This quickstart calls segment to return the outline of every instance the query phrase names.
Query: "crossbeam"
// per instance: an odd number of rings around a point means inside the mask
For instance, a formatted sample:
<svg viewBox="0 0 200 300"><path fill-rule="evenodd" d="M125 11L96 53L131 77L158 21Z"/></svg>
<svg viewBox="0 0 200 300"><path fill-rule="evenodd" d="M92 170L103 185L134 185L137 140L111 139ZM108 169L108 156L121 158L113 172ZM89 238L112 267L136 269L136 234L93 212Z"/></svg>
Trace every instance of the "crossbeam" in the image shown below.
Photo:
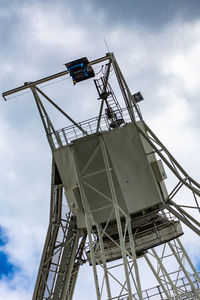
<svg viewBox="0 0 200 300"><path fill-rule="evenodd" d="M2 96L6 102L7 99L5 98L10 95L21 91L35 86L46 82L68 74L70 72L67 70L60 72L43 78L38 80L29 82L25 82L24 85L18 87L7 91L3 93L2 92ZM110 53L107 53L106 56L103 57L92 61L89 63L92 65L97 64L106 60L110 58L114 54Z"/></svg>

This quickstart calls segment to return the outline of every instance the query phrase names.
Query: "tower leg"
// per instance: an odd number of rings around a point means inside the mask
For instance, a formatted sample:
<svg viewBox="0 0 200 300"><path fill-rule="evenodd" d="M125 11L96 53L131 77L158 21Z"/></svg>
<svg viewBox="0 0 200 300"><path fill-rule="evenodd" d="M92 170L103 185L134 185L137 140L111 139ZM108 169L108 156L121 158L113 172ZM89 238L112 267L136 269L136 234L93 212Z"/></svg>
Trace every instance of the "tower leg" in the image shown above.
<svg viewBox="0 0 200 300"><path fill-rule="evenodd" d="M101 300L101 296L100 292L99 283L95 258L93 246L92 227L90 217L91 219L91 214L88 205L87 200L82 184L79 172L78 171L78 166L76 169L76 173L81 195L83 208L85 213L85 222L88 236L90 252L91 254L91 261L93 269L93 273L94 277L97 300ZM77 167L77 163L75 159L75 163ZM75 155L74 156L75 158Z"/></svg>
<svg viewBox="0 0 200 300"><path fill-rule="evenodd" d="M104 271L104 277L105 277L107 293L108 299L111 299L112 298L111 294L111 290L110 286L108 273L107 270L106 260L104 252L105 251L104 249L104 245L102 237L103 233L101 228L99 227L101 226L97 226L99 241L101 254L102 260Z"/></svg>
<svg viewBox="0 0 200 300"><path fill-rule="evenodd" d="M120 245L121 249L122 257L124 265L124 269L126 278L127 285L129 298L132 299L132 291L131 286L128 269L128 265L126 249L125 242L123 235L122 226L121 227L120 212L121 210L118 204L117 198L114 186L110 167L107 153L105 145L102 136L100 139L100 143L103 155L108 180L111 193L112 197L113 203L116 219ZM125 215L126 219L128 219L128 230L131 248L132 254L134 258L135 267L136 273L136 280L138 284L137 290L138 292L139 299L143 300L142 299L141 287L140 283L139 274L137 266L136 257L133 240L132 238L132 234L130 226L130 218L131 217L126 214Z"/></svg>

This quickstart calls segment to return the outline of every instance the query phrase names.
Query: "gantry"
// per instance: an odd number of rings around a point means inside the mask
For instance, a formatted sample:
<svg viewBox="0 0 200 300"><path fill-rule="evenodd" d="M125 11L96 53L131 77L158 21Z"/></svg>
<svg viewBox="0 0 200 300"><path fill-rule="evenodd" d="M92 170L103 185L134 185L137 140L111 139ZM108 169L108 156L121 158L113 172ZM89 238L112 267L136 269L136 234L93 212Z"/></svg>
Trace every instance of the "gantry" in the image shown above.
<svg viewBox="0 0 200 300"><path fill-rule="evenodd" d="M15 93L30 89L35 100L52 154L52 168L51 191L49 225L32 300L73 300L74 290L78 289L77 278L82 265L87 263L92 268L97 299L125 299L200 299L200 277L179 238L183 234L182 223L200 236L199 208L200 184L191 178L144 121L138 104L144 99L140 92L132 94L126 82L113 53L108 53L103 57L90 62L85 57L66 64L67 70L33 82L27 82L22 86L3 93L4 99ZM71 76L74 84L83 84L86 79L94 84L97 91L99 106L99 116L80 122L76 122L42 90L41 84L63 76ZM44 101L48 102L72 124L57 131L46 109ZM140 270L141 263L146 265L157 282L157 286L144 290L143 285L144 277ZM190 196L187 203L179 196L181 191L186 191ZM167 189L167 175L173 177L173 188ZM110 81L117 87L119 95L116 95ZM100 72L95 74L94 65L100 66ZM123 99L120 104L119 97Z"/></svg>

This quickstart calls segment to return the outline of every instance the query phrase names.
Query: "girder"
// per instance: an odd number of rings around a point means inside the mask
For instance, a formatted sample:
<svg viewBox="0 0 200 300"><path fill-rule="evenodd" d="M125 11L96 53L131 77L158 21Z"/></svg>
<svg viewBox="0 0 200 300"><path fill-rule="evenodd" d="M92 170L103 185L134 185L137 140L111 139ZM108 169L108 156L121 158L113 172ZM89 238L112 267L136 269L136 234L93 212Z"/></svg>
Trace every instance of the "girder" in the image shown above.
<svg viewBox="0 0 200 300"><path fill-rule="evenodd" d="M72 299L73 291L78 273L79 269L79 259L81 258L85 241L85 235L76 229L76 218L66 208L66 203L64 203L63 194L63 187L58 176L55 164L53 160L52 173L52 183L51 202L51 206L49 226L45 243L34 292L33 300L48 300L46 299L61 300Z"/></svg>

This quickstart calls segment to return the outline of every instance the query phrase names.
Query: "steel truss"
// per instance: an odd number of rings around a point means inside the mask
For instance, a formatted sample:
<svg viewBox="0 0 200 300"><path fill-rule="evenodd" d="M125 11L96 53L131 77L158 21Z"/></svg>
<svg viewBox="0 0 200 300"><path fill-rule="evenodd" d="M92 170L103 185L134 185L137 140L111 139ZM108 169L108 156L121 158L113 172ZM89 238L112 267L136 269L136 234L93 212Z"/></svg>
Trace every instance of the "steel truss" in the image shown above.
<svg viewBox="0 0 200 300"><path fill-rule="evenodd" d="M52 173L51 202L49 226L48 229L45 243L38 273L37 279L33 296L33 300L66 299L72 299L74 288L78 274L85 242L86 236L83 232L79 232L76 228L76 218L69 212L66 200L63 196L63 188L54 162L53 160Z"/></svg>
<svg viewBox="0 0 200 300"><path fill-rule="evenodd" d="M168 210L173 214L186 225L196 233L200 236L200 222L197 221L200 215L200 208L199 204L200 196L200 184L190 177L173 156L162 143L145 122L143 122L144 130L141 129L141 127L137 126L139 132L143 138L152 148L154 150L153 153L158 155L163 162L173 174L177 180L177 183L168 196L164 201L162 206ZM181 200L176 196L184 189L182 188L186 188L190 193L190 203L184 204L186 203L180 204ZM178 198L178 203L175 202L177 197Z"/></svg>
<svg viewBox="0 0 200 300"><path fill-rule="evenodd" d="M66 199L63 192L63 184L53 158L52 171L51 200L49 226L40 265L34 292L33 300L72 300L80 265L87 262L92 266L94 277L97 299L139 300L146 299L200 299L200 278L197 272L179 239L175 239L158 247L141 251L137 251L137 239L131 224L134 220L119 206L113 181L113 175L108 155L103 138L101 136L99 147L103 153L104 169L101 170L105 175L109 187L110 193L106 194L96 188L87 178L96 174L87 173L88 161L82 173L76 173L85 215L86 230L78 230L76 224L76 218L68 209ZM164 216L169 212L200 236L200 223L196 220L200 212L199 198L200 194L200 185L189 176L143 120L138 104L135 102L121 71L113 54L109 52L105 57L92 61L91 65L106 61L105 90L108 84L110 69L113 68L129 115L129 121L135 124L143 142L148 144L151 151L147 155L155 155L160 158L176 178L177 182L165 199L163 195L163 201L160 205L160 215ZM33 82L28 82L16 89L3 93L4 99L11 94L30 88L32 92L53 154L56 149L71 144L64 129L56 131L42 101L42 96L50 103L74 125L73 129L77 138L100 132L104 117L102 113L106 98L101 100L99 115L95 121L95 130L88 133L85 123L77 123L40 89L37 85L70 73L67 70ZM110 212L110 216L105 224L94 224L92 217L93 211L89 207L84 189L85 185L99 194L108 202L100 209L106 208ZM143 280L139 270L141 261L147 265L159 285L154 289L143 290L142 284ZM191 193L190 203L182 203L179 194L184 188ZM113 236L109 230L113 225L116 229L117 235ZM98 149L96 149L90 159L94 158ZM115 224L111 218L114 214ZM158 234L157 227L155 233Z"/></svg>
<svg viewBox="0 0 200 300"><path fill-rule="evenodd" d="M182 244L178 238L174 240L163 245L156 251L156 249L152 249L148 251L148 256L146 253L144 256L145 259L158 281L162 291L161 295L162 295L161 299L199 299L200 297L199 288L200 278L184 248Z"/></svg>

